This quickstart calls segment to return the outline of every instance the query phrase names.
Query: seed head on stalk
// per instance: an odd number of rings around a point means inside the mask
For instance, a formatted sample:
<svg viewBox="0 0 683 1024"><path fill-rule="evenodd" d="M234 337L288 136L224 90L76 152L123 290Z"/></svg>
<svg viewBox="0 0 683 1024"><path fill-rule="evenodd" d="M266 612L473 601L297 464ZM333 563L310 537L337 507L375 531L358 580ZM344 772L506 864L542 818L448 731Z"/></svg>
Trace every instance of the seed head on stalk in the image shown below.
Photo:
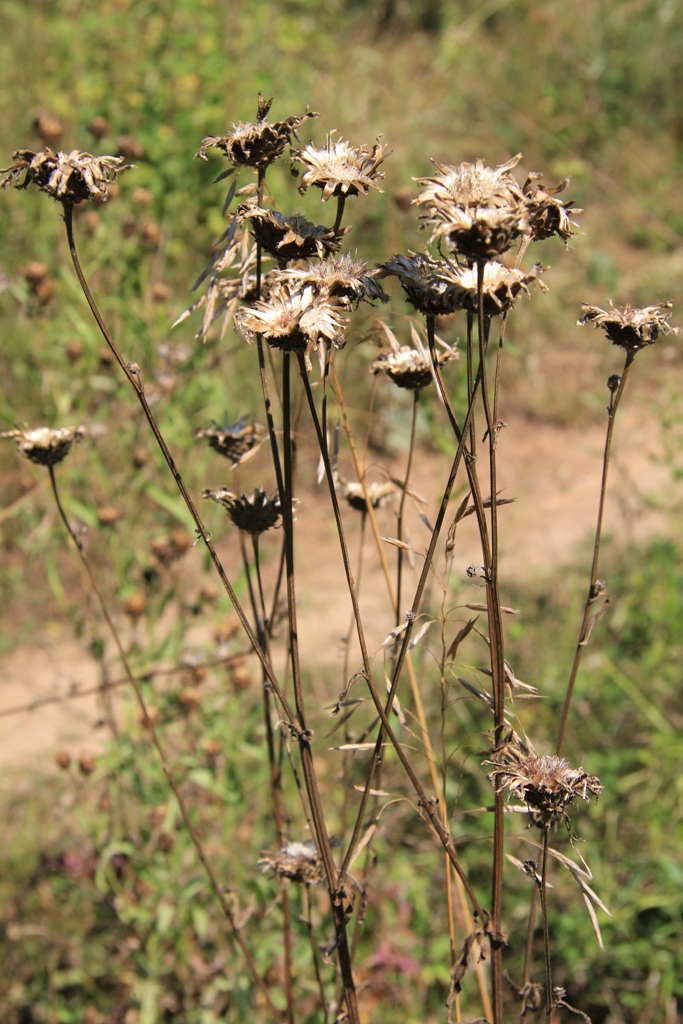
<svg viewBox="0 0 683 1024"><path fill-rule="evenodd" d="M383 290L377 279L380 275L378 270L368 271L366 261L355 258L348 254L343 255L311 263L305 268L294 268L281 271L275 275L275 282L288 282L297 288L311 287L321 296L342 301L355 309L362 300L387 302L389 298Z"/></svg>
<svg viewBox="0 0 683 1024"><path fill-rule="evenodd" d="M133 168L131 164L124 164L124 158L104 155L97 157L75 149L68 154L47 148L42 151L18 150L13 153L13 165L0 171L0 189L12 185L19 189L24 189L34 183L39 189L64 204L72 205L91 199L101 203L107 200L108 191L120 171ZM24 179L18 181L23 173Z"/></svg>
<svg viewBox="0 0 683 1024"><path fill-rule="evenodd" d="M319 116L317 112L308 111L299 116L292 116L280 122L271 122L266 119L274 97L267 100L259 93L256 121L245 124L241 122L233 126L233 130L223 136L209 136L204 138L196 157L203 160L207 160L207 149L217 148L236 166L246 166L256 171L265 168L281 155L298 128L307 120Z"/></svg>
<svg viewBox="0 0 683 1024"><path fill-rule="evenodd" d="M379 138L371 150L365 145L353 147L346 141L333 139L334 131L327 135L326 145L323 149L310 144L292 154L293 173L297 173L296 164L302 165L303 173L298 187L302 195L312 184L321 189L323 203L333 196L344 197L362 194L367 195L371 188L383 192L377 181L385 176L379 168L389 152L386 144L381 144Z"/></svg>
<svg viewBox="0 0 683 1024"><path fill-rule="evenodd" d="M375 375L384 374L398 387L414 391L421 390L433 381L433 369L429 351L415 326L411 323L412 346L401 346L395 335L384 321L377 321L383 332L382 344L384 349L370 367L370 371ZM459 357L457 351L436 336L436 344L442 349L438 354L439 366Z"/></svg>
<svg viewBox="0 0 683 1024"><path fill-rule="evenodd" d="M456 299L450 282L443 274L445 262L441 260L435 260L427 254L416 253L409 251L408 255L394 255L390 260L378 265L378 276L382 278L392 276L398 279L409 301L417 311L426 315L443 316L453 313L457 308Z"/></svg>
<svg viewBox="0 0 683 1024"><path fill-rule="evenodd" d="M293 260L302 260L317 256L321 259L339 250L341 239L348 229L336 229L311 223L301 213L285 214L252 206L245 205L236 210L236 218L249 222L250 229L255 239L269 255L273 257L281 267Z"/></svg>
<svg viewBox="0 0 683 1024"><path fill-rule="evenodd" d="M273 871L277 877L286 882L295 882L305 884L319 884L324 878L323 866L313 843L291 842L274 854L263 854L257 863L263 872Z"/></svg>
<svg viewBox="0 0 683 1024"><path fill-rule="evenodd" d="M530 295L530 286L536 284L544 291L549 290L539 276L547 269L539 261L528 271L524 271L520 268L509 268L495 261L484 263L482 290L483 294L484 314L489 317L503 314L511 309L522 292ZM441 273L442 279L447 283L450 295L456 308L476 314L478 310L478 273L476 268L465 267L445 261Z"/></svg>
<svg viewBox="0 0 683 1024"><path fill-rule="evenodd" d="M365 513L369 510L362 484L358 481L347 481L337 476L336 481L342 495L352 509ZM373 509L381 508L388 504L396 494L396 486L390 481L373 481L365 484L368 500Z"/></svg>
<svg viewBox="0 0 683 1024"><path fill-rule="evenodd" d="M269 496L266 492L256 488L253 494L248 496L243 493L240 497L232 493L225 488L214 491L208 489L202 490L202 498L211 499L223 506L235 526L253 536L258 536L262 533L276 526L281 515L281 503L278 495Z"/></svg>
<svg viewBox="0 0 683 1024"><path fill-rule="evenodd" d="M508 798L514 797L527 805L533 823L540 828L563 821L569 823L568 808L578 796L589 804L591 795L598 797L604 788L597 777L588 775L582 768L573 769L565 759L554 755L538 755L530 744L524 744L513 734L505 743L493 752L491 759L485 762L495 769L488 775L497 793L507 789Z"/></svg>
<svg viewBox="0 0 683 1024"><path fill-rule="evenodd" d="M284 281L274 285L267 301L259 301L236 312L234 319L236 329L251 341L254 335L260 334L271 347L297 353L304 352L307 369L312 369L311 353L317 350L322 360L325 347L331 344L338 349L344 346L343 331L348 324L348 319L342 315L340 310L348 307L339 301L319 296L310 285L297 290Z"/></svg>
<svg viewBox="0 0 683 1024"><path fill-rule="evenodd" d="M673 302L669 301L648 307L634 308L629 305L617 307L610 301L610 310L606 311L598 307L586 304L582 306L583 315L578 321L579 326L591 322L598 328L602 328L613 343L634 354L639 350L655 343L660 334L678 334L681 328L673 327L668 323L673 306Z"/></svg>
<svg viewBox="0 0 683 1024"><path fill-rule="evenodd" d="M221 455L230 460L231 468L235 468L252 457L260 443L262 429L257 423L249 424L247 416L243 416L233 424L226 423L222 429L214 422L208 427L198 429L195 433L195 440L205 440L211 448Z"/></svg>
<svg viewBox="0 0 683 1024"><path fill-rule="evenodd" d="M0 437L16 440L19 453L36 464L47 466L54 466L63 460L70 450L74 442L80 441L85 435L86 431L84 427L65 427L54 429L46 427L42 427L31 430L25 430L19 429L3 432Z"/></svg>

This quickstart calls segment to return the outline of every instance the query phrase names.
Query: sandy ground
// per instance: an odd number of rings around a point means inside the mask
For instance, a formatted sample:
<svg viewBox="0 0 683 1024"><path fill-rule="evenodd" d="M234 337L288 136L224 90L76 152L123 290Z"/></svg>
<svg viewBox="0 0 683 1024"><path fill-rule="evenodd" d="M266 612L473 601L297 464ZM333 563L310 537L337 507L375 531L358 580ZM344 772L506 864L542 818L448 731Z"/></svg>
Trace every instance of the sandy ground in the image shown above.
<svg viewBox="0 0 683 1024"><path fill-rule="evenodd" d="M517 500L501 510L501 577L504 591L506 581L545 577L561 583L562 571L571 565L589 564L588 546L596 515L604 434L603 426L566 428L510 417L500 440L500 496ZM34 640L0 659L0 763L5 777L33 769L53 771L55 751L67 748L73 755L97 749L107 736L97 696L81 697L8 715L11 708L98 684L98 668L84 647L67 634L67 626L38 633ZM309 495L301 502L298 518L298 549L301 566L299 604L301 646L304 659L338 661L341 675L342 637L349 627L350 605L331 523L321 512L325 495ZM659 427L652 411L643 406L624 409L618 424L616 452L612 467L605 533L617 536L621 543L635 542L668 527L664 515L646 506L643 497L652 493L667 495L672 485L668 469L656 461ZM370 649L374 651L393 624L383 577L369 537L361 584L361 598ZM416 457L412 488L428 501L420 507L431 521L434 517L442 472L435 456ZM454 571L464 582L466 567L480 562L473 516L459 528ZM429 536L412 503L407 516L408 538L419 552ZM357 558L359 516L350 516L349 545L355 566ZM385 535L395 532L395 509L381 511L380 528ZM416 570L407 570L407 590L416 578ZM390 565L395 563L395 548L386 548ZM483 599L474 587L469 601ZM402 472L398 462L392 472Z"/></svg>

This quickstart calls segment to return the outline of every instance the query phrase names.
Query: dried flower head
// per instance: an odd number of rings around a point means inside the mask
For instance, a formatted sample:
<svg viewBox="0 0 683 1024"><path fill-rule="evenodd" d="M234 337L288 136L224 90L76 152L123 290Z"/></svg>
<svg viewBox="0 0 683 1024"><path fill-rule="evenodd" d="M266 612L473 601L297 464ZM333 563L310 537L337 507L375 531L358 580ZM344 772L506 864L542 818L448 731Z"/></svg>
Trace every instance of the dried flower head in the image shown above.
<svg viewBox="0 0 683 1024"><path fill-rule="evenodd" d="M497 793L507 789L509 798L514 797L526 804L532 816L532 821L540 827L568 819L567 809L577 796L589 803L591 795L598 797L604 788L599 779L589 775L581 768L575 769L570 767L565 759L552 755L537 755L531 745L527 746L514 737L494 752L490 761L484 762L494 767L489 777Z"/></svg>
<svg viewBox="0 0 683 1024"><path fill-rule="evenodd" d="M273 97L266 101L259 93L256 122L233 125L233 131L223 136L209 136L204 139L195 157L206 160L208 148L219 148L232 163L258 170L266 167L279 157L290 142L293 134L296 138L296 129L308 119L318 117L318 113L308 111L300 116L292 116L281 122L269 122L266 118L271 106Z"/></svg>
<svg viewBox="0 0 683 1024"><path fill-rule="evenodd" d="M260 443L262 428L256 423L248 424L248 416L243 416L233 424L228 424L227 419L223 429L213 422L209 427L198 429L195 434L195 439L204 439L212 449L231 461L232 469L246 461L254 455Z"/></svg>
<svg viewBox="0 0 683 1024"><path fill-rule="evenodd" d="M673 305L670 301L653 306L637 309L627 305L618 308L610 301L610 311L586 304L582 306L583 314L577 323L582 326L589 322L593 322L596 328L601 327L613 343L633 353L655 342L660 333L666 335L679 333L679 328L672 327L668 322Z"/></svg>
<svg viewBox="0 0 683 1024"><path fill-rule="evenodd" d="M387 145L380 144L379 136L371 151L367 146L354 147L344 140L334 140L332 132L327 135L326 148L318 148L310 144L292 155L292 163L303 165L303 173L298 187L302 195L312 184L322 190L322 201L327 201L331 196L344 197L368 193L370 188L383 192L377 181L385 176L378 168L389 154Z"/></svg>
<svg viewBox="0 0 683 1024"><path fill-rule="evenodd" d="M365 483L365 492L361 482L357 481L348 482L339 478L339 485L343 496L351 508L362 513L367 513L368 507L368 500L373 509L381 508L390 502L396 493L396 486L390 481L374 481Z"/></svg>
<svg viewBox="0 0 683 1024"><path fill-rule="evenodd" d="M413 179L420 185L426 186L413 203L426 206L431 218L432 212L451 207L463 210L480 208L511 208L523 201L523 194L517 181L511 172L523 156L519 153L507 162L495 168L486 167L483 159L479 159L473 164L464 162L457 166L445 165L432 161L439 171L438 175Z"/></svg>
<svg viewBox="0 0 683 1024"><path fill-rule="evenodd" d="M482 291L483 295L484 312L486 316L498 315L510 310L521 293L529 294L529 285L538 284L543 291L547 291L547 287L540 277L546 268L538 262L528 272L518 268L508 268L495 261L484 263ZM450 298L457 308L476 314L478 310L478 267L462 267L457 264L445 263L441 272L441 278L447 286Z"/></svg>
<svg viewBox="0 0 683 1024"><path fill-rule="evenodd" d="M253 236L266 252L283 265L290 261L307 259L317 256L321 259L339 249L341 243L341 239L348 229L344 228L337 232L332 228L313 224L300 213L286 214L245 205L236 211L236 215L243 220L249 220Z"/></svg>
<svg viewBox="0 0 683 1024"><path fill-rule="evenodd" d="M288 882L296 882L304 884L317 884L323 880L324 876L323 866L314 845L309 842L290 842L285 847L273 854L264 854L257 863L263 872L273 871L277 877Z"/></svg>
<svg viewBox="0 0 683 1024"><path fill-rule="evenodd" d="M378 266L379 278L394 276L398 279L409 301L416 310L427 315L439 316L452 314L458 307L450 282L443 272L446 265L444 261L436 260L425 254L409 252L408 256L396 255L386 262Z"/></svg>
<svg viewBox="0 0 683 1024"><path fill-rule="evenodd" d="M85 428L64 427L56 429L41 427L30 430L23 430L19 429L3 432L0 437L12 439L16 441L20 453L34 463L45 466L51 466L60 462L65 458L74 442L80 441L86 432Z"/></svg>
<svg viewBox="0 0 683 1024"><path fill-rule="evenodd" d="M471 261L494 260L518 241L521 236L531 232L526 208L520 203L506 207L473 207L461 209L456 207L434 207L432 212L423 219L432 227L431 241L444 237L452 250Z"/></svg>
<svg viewBox="0 0 683 1024"><path fill-rule="evenodd" d="M269 529L276 526L281 515L281 505L279 497L275 495L269 497L266 492L256 488L253 494L248 496L243 493L239 497L226 489L222 488L216 491L206 489L202 491L202 497L206 499L212 499L223 506L235 526L253 536L257 536Z"/></svg>
<svg viewBox="0 0 683 1024"><path fill-rule="evenodd" d="M36 184L41 191L45 192L63 203L74 204L90 199L100 202L106 201L109 188L121 170L130 169L133 165L125 164L123 157L105 156L96 157L75 149L67 154L46 149L42 151L18 150L13 155L14 164L10 167L0 171L0 189L14 184L18 189L25 189L30 184ZM23 181L17 182L23 172Z"/></svg>
<svg viewBox="0 0 683 1024"><path fill-rule="evenodd" d="M523 187L524 200L531 228L531 236L534 241L541 241L556 234L566 242L574 233L573 228L577 226L570 216L583 212L574 206L573 200L566 203L555 197L568 186L570 178L565 179L556 186L544 186L542 182L542 173L531 171Z"/></svg>
<svg viewBox="0 0 683 1024"><path fill-rule="evenodd" d="M399 387L411 390L419 390L430 384L433 379L433 369L429 351L415 326L411 324L411 334L413 346L401 346L398 340L386 323L377 321L384 333L382 341L384 349L370 366L370 371L374 374L384 373ZM436 336L435 341L442 351L438 353L438 365L443 365L448 361L459 358L457 352Z"/></svg>
<svg viewBox="0 0 683 1024"><path fill-rule="evenodd" d="M274 275L274 282L289 282L298 289L310 286L318 295L341 300L350 306L356 307L363 300L371 301L376 299L387 303L388 297L377 280L380 275L378 270L368 272L365 260L355 259L348 254L309 264L307 268L282 270Z"/></svg>
<svg viewBox="0 0 683 1024"><path fill-rule="evenodd" d="M307 367L311 368L310 354L317 349L322 353L326 345L332 344L339 349L344 345L343 329L347 326L349 320L341 315L338 300L322 298L309 285L299 290L292 289L286 281L272 288L268 301L260 301L237 311L234 317L235 326L250 342L254 334L260 334L273 347L289 351L304 353Z"/></svg>

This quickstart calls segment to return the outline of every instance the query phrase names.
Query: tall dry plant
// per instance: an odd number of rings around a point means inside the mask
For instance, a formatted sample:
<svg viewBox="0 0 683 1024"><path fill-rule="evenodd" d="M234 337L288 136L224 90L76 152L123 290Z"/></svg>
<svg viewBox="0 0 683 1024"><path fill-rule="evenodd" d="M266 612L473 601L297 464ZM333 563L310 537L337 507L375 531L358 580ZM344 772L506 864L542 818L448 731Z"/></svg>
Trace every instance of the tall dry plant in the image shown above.
<svg viewBox="0 0 683 1024"><path fill-rule="evenodd" d="M600 780L560 757L580 659L609 598L597 574L614 422L636 354L672 329L669 303L643 309L583 307L582 324L593 323L626 352L623 371L608 379L609 407L596 536L588 592L554 753L537 754L531 739L533 714L522 728L515 695L539 691L517 679L507 656L500 574L499 434L505 339L517 301L545 285L542 262L523 267L528 250L554 235L569 242L578 210L561 196L568 182L550 187L534 172L521 185L514 174L520 155L493 169L480 160L453 166L435 163L433 175L420 178L414 205L429 236L426 251L395 254L374 268L341 248L350 229L342 225L348 200L381 190L382 165L390 154L385 143L355 146L328 133L324 147L301 143L297 134L316 113L269 122L270 102L259 96L256 120L203 140L197 157L218 150L229 164L217 180L233 178L223 206L228 226L194 287L204 291L177 322L203 307L200 340L221 320L221 337L230 324L254 348L267 430L247 420L201 428L196 437L224 458L220 468L232 471L270 452L269 485L248 494L207 487L202 496L220 504L239 535L249 606L242 606L147 398L141 366L125 357L101 315L80 263L74 232L74 206L92 199L102 202L118 173L131 168L115 157L18 150L0 184L39 188L61 206L74 270L102 335L132 389L260 665L270 790L260 795L273 806L273 846L258 863L277 880L282 911L282 993L259 972L246 934L196 834L85 553L61 506L54 469L81 430L9 431L24 455L48 468L59 513L86 568L202 864L271 1019L294 1024L301 978L294 976L292 886L299 886L307 904L312 978L319 994L321 1020L363 1020L354 958L367 900L368 872L356 878L356 861L370 853L380 817L393 801L379 780L391 751L409 784L416 820L444 859L444 890L432 899L446 902L450 950L448 1020L483 1019L499 1024L516 1012L522 1019L544 1006L547 1022L562 1009L584 1016L553 983L549 922L548 874L551 861L564 867L578 883L599 937L589 870L550 845L551 832L568 827L573 804L600 795ZM327 772L325 741L311 732L311 694L299 645L296 540L297 437L309 430L315 436L343 563L361 666L351 674L348 638L341 693L326 695L340 726L372 709L359 738L341 745L344 767L338 787L321 786L321 770ZM371 373L413 396L407 463L402 478L369 479L361 439L355 436L336 363L359 305L389 302L381 282L395 277L420 320L411 323L409 344L401 344L400 330L377 317L371 331L378 348ZM486 652L491 691L463 683L489 714L488 748L480 754L492 785L490 890L483 900L458 854L457 813L465 810L447 787L446 737L458 730L448 692L461 645L477 640ZM427 389L435 390L456 449L442 482L439 506L425 550L415 551L404 530L420 407ZM510 987L505 970L504 869L509 803L526 815L533 856L511 860L533 883L523 981ZM485 630L472 619L454 633L446 607L460 522L474 515L481 545L480 563L466 570L485 598L466 607L485 614ZM367 524L377 549L392 611L381 651L369 648L359 597ZM282 213L266 186L267 170L288 149L301 194L314 187L335 206L332 224L311 223L300 213ZM442 589L440 681L442 700L436 716L413 655L434 620L425 597L432 577ZM310 887L321 884L327 888L334 940L323 959L336 964L334 997L310 915ZM277 527L281 538L280 569L269 589L262 574L261 541ZM395 571L391 570L375 512L390 500L396 504ZM362 516L360 560L353 569L342 504ZM544 986L532 982L537 899L540 899ZM458 409L446 376L456 362L466 381L466 404ZM338 470L341 443L346 444L358 479L347 482ZM286 806L282 775L293 772L301 807ZM436 334L439 317L452 335L464 327L464 349ZM349 784L351 759L364 757L362 786ZM407 558L418 560L418 582L408 598ZM282 590L286 596L286 631L275 633ZM454 509L451 499L462 478L466 493ZM468 970L478 982L460 997ZM256 177L237 189L241 169ZM344 436L331 428L331 407ZM408 705L417 729L406 724Z"/></svg>

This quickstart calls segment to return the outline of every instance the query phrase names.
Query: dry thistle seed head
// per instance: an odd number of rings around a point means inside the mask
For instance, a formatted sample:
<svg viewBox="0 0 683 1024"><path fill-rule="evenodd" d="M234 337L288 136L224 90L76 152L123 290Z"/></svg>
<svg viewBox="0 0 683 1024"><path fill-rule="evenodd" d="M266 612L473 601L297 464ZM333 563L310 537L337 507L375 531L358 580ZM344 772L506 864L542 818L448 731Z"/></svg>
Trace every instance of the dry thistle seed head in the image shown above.
<svg viewBox="0 0 683 1024"><path fill-rule="evenodd" d="M3 432L0 437L16 440L20 454L37 464L45 466L55 465L65 458L74 442L80 441L86 433L86 428L63 427L56 429L41 427L30 430L23 430L19 429Z"/></svg>
<svg viewBox="0 0 683 1024"><path fill-rule="evenodd" d="M349 229L345 228L335 233L334 229L310 223L301 213L285 214L244 205L235 212L243 220L249 220L252 234L266 252L283 265L290 261L308 259L317 255L320 259L339 250L342 237Z"/></svg>
<svg viewBox="0 0 683 1024"><path fill-rule="evenodd" d="M543 291L549 290L539 276L547 269L539 261L528 272L515 268L508 268L497 262L487 262L484 266L482 291L485 316L499 315L511 309L522 291L529 295L529 285L538 284ZM462 267L457 264L444 263L441 275L449 290L449 295L457 308L476 314L478 310L478 267Z"/></svg>
<svg viewBox="0 0 683 1024"><path fill-rule="evenodd" d="M391 329L382 321L377 321L385 336L381 342L385 349L371 365L369 371L376 375L382 372L399 387L411 390L419 390L432 383L433 375L431 356L416 327L411 324L411 332L413 347L401 345ZM439 365L443 365L451 360L459 358L458 353L439 338L435 337L436 344L442 349L438 354Z"/></svg>
<svg viewBox="0 0 683 1024"><path fill-rule="evenodd" d="M273 871L277 877L283 880L305 884L317 884L324 879L323 867L314 845L309 842L290 842L285 847L273 854L265 854L259 859L258 864L262 872Z"/></svg>
<svg viewBox="0 0 683 1024"><path fill-rule="evenodd" d="M266 167L279 157L290 142L292 134L296 137L296 129L308 119L318 117L319 113L308 111L300 116L292 116L281 122L269 122L266 118L272 104L273 97L266 101L259 93L256 122L245 124L241 122L233 126L233 131L223 136L209 136L203 139L200 149L196 154L196 158L207 160L207 150L211 148L219 148L231 162L239 166L246 166L257 171Z"/></svg>
<svg viewBox="0 0 683 1024"><path fill-rule="evenodd" d="M206 499L212 499L223 506L235 526L253 536L257 536L269 529L276 526L281 515L281 506L279 496L275 495L269 497L266 492L256 488L253 495L248 496L243 493L239 497L226 489L222 488L216 491L206 489L202 491L202 497Z"/></svg>
<svg viewBox="0 0 683 1024"><path fill-rule="evenodd" d="M507 743L494 752L491 760L484 762L495 768L488 776L497 792L508 791L508 798L515 797L527 805L535 825L541 827L561 821L568 821L567 809L577 796L589 804L591 795L598 797L604 788L599 779L588 775L582 768L572 769L565 759L552 755L537 755L531 746L527 747L513 737L512 741Z"/></svg>
<svg viewBox="0 0 683 1024"><path fill-rule="evenodd" d="M262 427L258 424L248 424L248 417L244 416L231 425L226 422L223 428L212 422L210 426L205 428L199 428L195 433L195 440L204 439L212 449L231 461L231 467L235 468L252 456L261 439Z"/></svg>
<svg viewBox="0 0 683 1024"><path fill-rule="evenodd" d="M568 186L570 179L565 179L556 186L544 186L542 182L542 173L531 171L523 187L524 198L531 228L532 241L541 241L555 234L567 242L574 233L573 228L577 226L569 217L583 212L574 206L573 200L565 203L555 197Z"/></svg>
<svg viewBox="0 0 683 1024"><path fill-rule="evenodd" d="M451 249L470 261L493 260L511 248L522 236L530 233L530 225L525 207L518 203L507 207L482 207L461 209L440 204L435 205L429 215L424 218L425 222L432 227L431 242L444 237Z"/></svg>
<svg viewBox="0 0 683 1024"><path fill-rule="evenodd" d="M318 148L310 144L292 154L293 173L298 173L296 165L301 163L303 172L298 188L302 195L312 184L321 189L323 203L333 196L342 197L368 194L370 188L383 192L376 180L384 178L384 173L378 169L390 152L386 144L380 144L380 136L371 151L367 146L354 147L344 140L333 140L334 131L327 134L326 148Z"/></svg>
<svg viewBox="0 0 683 1024"><path fill-rule="evenodd" d="M409 252L408 256L396 255L386 262L378 265L378 276L382 278L392 276L398 279L409 301L417 311L427 315L439 316L451 314L458 308L452 287L443 273L445 265L444 261L432 259L429 255Z"/></svg>
<svg viewBox="0 0 683 1024"><path fill-rule="evenodd" d="M84 152L74 150L67 154L46 149L42 151L18 150L13 153L14 164L9 168L0 171L0 189L12 185L23 190L30 184L36 184L40 190L65 204L76 204L86 200L93 199L100 203L106 201L109 189L120 171L133 168L131 164L124 164L124 157L104 156L96 157ZM23 181L17 181L23 172Z"/></svg>
<svg viewBox="0 0 683 1024"><path fill-rule="evenodd" d="M344 344L343 330L348 324L348 318L341 316L339 300L320 298L310 286L294 290L285 281L272 288L268 301L259 301L236 312L234 318L235 328L250 341L258 333L273 347L305 355L307 368L311 369L310 354L317 349L321 354L327 345L331 344L340 349Z"/></svg>
<svg viewBox="0 0 683 1024"><path fill-rule="evenodd" d="M614 344L634 353L645 347L654 344L660 333L666 335L679 333L680 329L673 327L668 323L673 305L671 301L648 307L637 309L630 306L617 307L610 301L610 310L606 311L598 307L585 304L582 305L583 314L577 324L582 326L589 322L603 329Z"/></svg>
<svg viewBox="0 0 683 1024"><path fill-rule="evenodd" d="M486 166L483 159L479 159L473 164L464 162L456 166L440 164L436 161L431 161L439 171L438 175L412 179L425 188L413 202L417 205L425 205L428 209L428 217L432 216L431 211L451 207L464 210L472 208L510 208L523 201L523 192L511 171L521 160L523 154L519 153L507 162L494 168Z"/></svg>
<svg viewBox="0 0 683 1024"><path fill-rule="evenodd" d="M299 289L309 286L320 296L338 299L355 308L363 300L371 301L377 299L383 302L388 302L389 298L383 290L377 279L380 275L379 270L368 271L365 260L355 259L348 254L309 264L305 269L288 269L275 273L273 282L288 282L295 288Z"/></svg>
<svg viewBox="0 0 683 1024"><path fill-rule="evenodd" d="M381 508L388 504L396 494L396 486L389 481L373 481L365 484L368 499L373 509ZM342 495L352 509L367 514L368 506L362 484L358 481L348 482L340 479L339 482Z"/></svg>

